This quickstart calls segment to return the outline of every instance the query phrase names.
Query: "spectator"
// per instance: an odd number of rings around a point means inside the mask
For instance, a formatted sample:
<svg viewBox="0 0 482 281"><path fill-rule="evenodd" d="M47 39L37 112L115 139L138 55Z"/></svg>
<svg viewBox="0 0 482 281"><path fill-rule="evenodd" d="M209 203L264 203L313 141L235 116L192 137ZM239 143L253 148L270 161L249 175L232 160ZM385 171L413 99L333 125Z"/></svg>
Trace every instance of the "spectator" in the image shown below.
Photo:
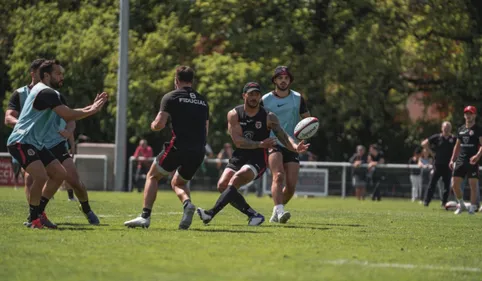
<svg viewBox="0 0 482 281"><path fill-rule="evenodd" d="M137 166L134 180L135 184L138 188L138 191L141 192L143 184L139 184L142 177L144 180L146 176L150 168L152 162L151 158L153 157L153 152L151 147L150 147L145 139L142 139L139 144L135 151L134 156L137 162Z"/></svg>
<svg viewBox="0 0 482 281"><path fill-rule="evenodd" d="M362 145L357 145L355 154L350 158L349 162L353 164L352 173L352 184L355 189L355 193L358 200L365 200L366 178L366 169L360 165L368 163L367 162L366 148Z"/></svg>
<svg viewBox="0 0 482 281"><path fill-rule="evenodd" d="M217 158L219 160L226 159L230 159L232 156L233 151L232 146L230 143L226 143L223 145L223 149L218 153ZM220 171L222 174L222 172L227 164L228 163L222 163L221 161L217 161L217 167Z"/></svg>
<svg viewBox="0 0 482 281"><path fill-rule="evenodd" d="M380 170L376 168L379 164L384 164L385 160L383 154L383 153L380 149L377 144L373 144L369 146L368 164L368 168L367 181L370 188L373 187L373 192L372 199L373 201L378 200L376 201L381 201L381 193L379 187L381 181L383 177Z"/></svg>
<svg viewBox="0 0 482 281"><path fill-rule="evenodd" d="M421 199L422 189L422 180L421 169L419 168L411 168L410 171L410 179L412 187L412 202L415 202L417 199ZM414 152L412 158L411 156L408 162L409 165L415 165L419 166L419 162L422 151L420 147L417 147Z"/></svg>
<svg viewBox="0 0 482 281"><path fill-rule="evenodd" d="M418 165L421 169L421 173L422 187L425 187L424 182L428 183L430 177L433 173L432 167L433 161L428 150L429 149L423 148L419 160ZM425 190L428 188L422 188Z"/></svg>

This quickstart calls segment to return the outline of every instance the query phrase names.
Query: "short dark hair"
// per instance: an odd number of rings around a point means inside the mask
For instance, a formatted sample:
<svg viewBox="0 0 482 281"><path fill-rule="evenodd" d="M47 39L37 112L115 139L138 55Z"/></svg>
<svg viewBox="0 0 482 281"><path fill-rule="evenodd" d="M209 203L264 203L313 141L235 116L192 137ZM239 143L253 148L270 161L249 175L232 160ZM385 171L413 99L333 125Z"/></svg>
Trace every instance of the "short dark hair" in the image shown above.
<svg viewBox="0 0 482 281"><path fill-rule="evenodd" d="M54 59L55 60L46 60L40 65L39 69L40 75L40 79L43 79L45 74L46 73L47 73L51 74L53 70L53 66L56 65L60 65L60 63L59 61Z"/></svg>
<svg viewBox="0 0 482 281"><path fill-rule="evenodd" d="M371 144L370 147L378 151L379 151L379 146L376 144Z"/></svg>
<svg viewBox="0 0 482 281"><path fill-rule="evenodd" d="M40 67L42 63L46 61L47 60L43 58L40 58L36 59L31 63L30 68L31 73L32 71L36 71Z"/></svg>
<svg viewBox="0 0 482 281"><path fill-rule="evenodd" d="M176 78L180 81L190 83L192 83L194 78L194 70L188 66L180 66L176 68Z"/></svg>

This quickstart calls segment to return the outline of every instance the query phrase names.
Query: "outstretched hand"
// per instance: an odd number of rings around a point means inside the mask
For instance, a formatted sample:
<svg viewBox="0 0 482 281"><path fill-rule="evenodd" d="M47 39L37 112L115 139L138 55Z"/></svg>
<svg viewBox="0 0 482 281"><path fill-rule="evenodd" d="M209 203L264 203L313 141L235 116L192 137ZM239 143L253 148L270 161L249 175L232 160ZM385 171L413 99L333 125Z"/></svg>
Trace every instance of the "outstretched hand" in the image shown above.
<svg viewBox="0 0 482 281"><path fill-rule="evenodd" d="M301 153L302 153L308 150L308 149L310 145L311 144L305 144L303 139L300 143L298 143L296 147L295 146L296 152Z"/></svg>
<svg viewBox="0 0 482 281"><path fill-rule="evenodd" d="M102 93L97 95L92 106L92 107L96 113L97 112L104 106L108 99L108 94L105 92Z"/></svg>

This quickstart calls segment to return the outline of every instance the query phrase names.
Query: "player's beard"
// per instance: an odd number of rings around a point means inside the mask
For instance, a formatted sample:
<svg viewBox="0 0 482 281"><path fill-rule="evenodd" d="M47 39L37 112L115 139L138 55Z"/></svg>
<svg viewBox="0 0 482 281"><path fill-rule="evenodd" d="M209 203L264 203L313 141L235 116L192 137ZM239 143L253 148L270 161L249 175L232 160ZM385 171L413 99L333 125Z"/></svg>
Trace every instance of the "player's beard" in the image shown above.
<svg viewBox="0 0 482 281"><path fill-rule="evenodd" d="M257 108L259 104L260 103L255 100L248 100L247 102L247 106L251 108Z"/></svg>
<svg viewBox="0 0 482 281"><path fill-rule="evenodd" d="M52 80L51 83L52 88L57 89L59 89L63 84L63 80L58 81Z"/></svg>
<svg viewBox="0 0 482 281"><path fill-rule="evenodd" d="M289 84L282 83L280 84L276 84L278 90L282 91L286 91L289 87Z"/></svg>

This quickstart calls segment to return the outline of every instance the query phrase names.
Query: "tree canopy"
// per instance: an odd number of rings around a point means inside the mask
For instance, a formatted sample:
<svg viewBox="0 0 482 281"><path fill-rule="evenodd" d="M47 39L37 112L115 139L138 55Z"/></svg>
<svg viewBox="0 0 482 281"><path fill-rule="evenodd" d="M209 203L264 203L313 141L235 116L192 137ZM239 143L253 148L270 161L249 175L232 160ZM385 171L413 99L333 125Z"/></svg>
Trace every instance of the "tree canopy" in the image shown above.
<svg viewBox="0 0 482 281"><path fill-rule="evenodd" d="M211 125L209 142L217 151L229 137L226 131L226 112L241 102L242 86L249 81L259 81L267 93L273 88L270 78L276 65L288 65L296 78L291 88L303 94L313 115L319 118L321 127L317 136L311 139L311 150L322 160L338 161L347 159L357 144L381 143L390 162L405 161L413 148L425 137L437 131L441 120L426 118L415 120L409 118L407 103L416 93L424 104L435 106L444 120L451 120L458 126L463 120L461 109L469 103L481 108L479 87L482 83L482 2L475 0L334 0L293 1L285 0L149 1L130 1L128 132L132 143L145 136L158 151L162 141L169 137L169 132L153 133L148 126L157 112L162 95L173 89L174 67L183 64L192 66L196 72L195 88L207 97L211 112ZM66 68L63 92L72 106L86 106L102 89L110 92L112 97L106 110L101 114L78 122L78 133L85 133L94 141L113 142L115 136L116 94L118 57L118 1L83 0L71 1L16 1L0 0L0 69L1 73L0 92L4 101L4 109L13 90L29 82L28 66L37 57L58 58ZM3 126L0 132L5 141L11 130Z"/></svg>

